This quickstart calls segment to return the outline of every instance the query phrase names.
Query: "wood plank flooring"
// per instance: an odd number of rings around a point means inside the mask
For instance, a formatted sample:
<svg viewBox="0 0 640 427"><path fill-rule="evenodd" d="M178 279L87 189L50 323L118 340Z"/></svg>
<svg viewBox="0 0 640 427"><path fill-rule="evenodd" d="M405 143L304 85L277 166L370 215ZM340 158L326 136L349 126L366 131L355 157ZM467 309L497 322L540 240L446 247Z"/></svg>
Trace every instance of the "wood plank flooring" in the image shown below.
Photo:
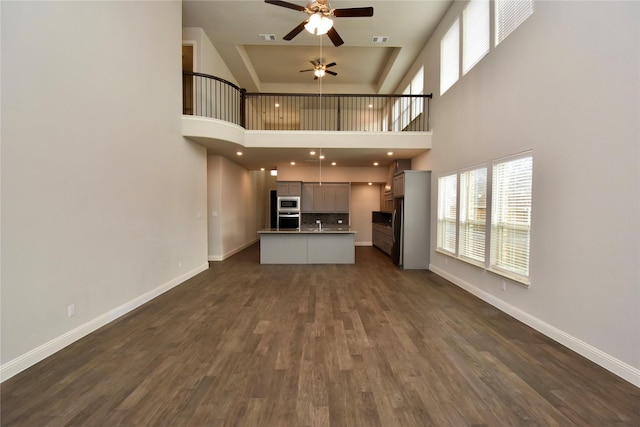
<svg viewBox="0 0 640 427"><path fill-rule="evenodd" d="M1 384L1 426L358 426L640 426L640 390L428 271L401 271L374 247L357 247L355 265L260 265L258 244L225 261L211 264L212 268Z"/></svg>

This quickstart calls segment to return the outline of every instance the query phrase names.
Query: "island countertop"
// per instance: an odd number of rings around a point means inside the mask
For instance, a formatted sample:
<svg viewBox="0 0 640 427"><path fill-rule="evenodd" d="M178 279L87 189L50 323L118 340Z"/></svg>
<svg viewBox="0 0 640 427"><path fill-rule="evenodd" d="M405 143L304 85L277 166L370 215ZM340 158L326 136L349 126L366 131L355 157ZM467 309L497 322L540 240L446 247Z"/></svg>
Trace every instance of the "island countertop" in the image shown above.
<svg viewBox="0 0 640 427"><path fill-rule="evenodd" d="M299 229L283 229L271 228L265 229L258 231L258 234L325 234L356 234L356 231L348 227L326 227L321 228L315 227L303 227Z"/></svg>

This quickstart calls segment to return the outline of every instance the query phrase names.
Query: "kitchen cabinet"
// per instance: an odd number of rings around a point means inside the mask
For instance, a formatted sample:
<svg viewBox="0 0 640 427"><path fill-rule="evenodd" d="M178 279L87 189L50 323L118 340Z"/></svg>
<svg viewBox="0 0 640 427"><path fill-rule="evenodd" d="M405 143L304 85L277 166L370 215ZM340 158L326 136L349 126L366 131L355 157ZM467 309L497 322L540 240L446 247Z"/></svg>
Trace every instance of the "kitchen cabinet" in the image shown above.
<svg viewBox="0 0 640 427"><path fill-rule="evenodd" d="M393 243L393 231L390 225L378 224L374 223L372 226L372 241L373 245L381 250L385 253L390 256L391 254Z"/></svg>
<svg viewBox="0 0 640 427"><path fill-rule="evenodd" d="M411 169L411 159L398 159L393 161L392 161L389 167L387 180L384 187L384 195L383 197L387 200L391 200L398 195L394 195L394 189L393 180L394 176L400 172Z"/></svg>
<svg viewBox="0 0 640 427"><path fill-rule="evenodd" d="M302 213L349 213L350 183L304 183L302 186Z"/></svg>
<svg viewBox="0 0 640 427"><path fill-rule="evenodd" d="M392 184L393 188L393 197L396 198L400 197L404 197L404 183L405 175L404 173L400 173L395 175L394 175Z"/></svg>
<svg viewBox="0 0 640 427"><path fill-rule="evenodd" d="M302 196L302 182L298 181L278 181L276 189L277 189L277 193L278 197L287 196Z"/></svg>
<svg viewBox="0 0 640 427"><path fill-rule="evenodd" d="M405 171L395 175L393 183L401 188L394 189L394 205L392 261L405 269L428 269L430 262L430 211L431 189L431 171Z"/></svg>

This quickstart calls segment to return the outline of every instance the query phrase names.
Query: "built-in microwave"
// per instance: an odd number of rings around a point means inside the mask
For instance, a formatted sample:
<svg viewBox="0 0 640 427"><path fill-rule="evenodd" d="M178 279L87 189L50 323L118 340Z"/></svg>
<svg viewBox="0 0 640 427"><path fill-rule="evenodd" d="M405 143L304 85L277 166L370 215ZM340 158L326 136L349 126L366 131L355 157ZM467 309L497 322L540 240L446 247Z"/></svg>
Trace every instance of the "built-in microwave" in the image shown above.
<svg viewBox="0 0 640 427"><path fill-rule="evenodd" d="M282 196L277 198L277 202L278 204L277 209L279 213L289 213L296 212L296 213L300 212L301 208L300 202L301 198L298 196Z"/></svg>

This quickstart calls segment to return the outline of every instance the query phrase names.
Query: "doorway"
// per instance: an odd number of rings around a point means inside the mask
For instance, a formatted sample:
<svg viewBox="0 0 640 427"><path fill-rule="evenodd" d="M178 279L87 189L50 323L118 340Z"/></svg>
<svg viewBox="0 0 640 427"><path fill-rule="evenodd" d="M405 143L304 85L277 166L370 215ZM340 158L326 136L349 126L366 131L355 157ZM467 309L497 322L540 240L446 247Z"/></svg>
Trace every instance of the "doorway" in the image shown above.
<svg viewBox="0 0 640 427"><path fill-rule="evenodd" d="M193 76L183 74L183 115L193 115L194 91ZM194 72L194 48L193 44L182 44L182 72Z"/></svg>

